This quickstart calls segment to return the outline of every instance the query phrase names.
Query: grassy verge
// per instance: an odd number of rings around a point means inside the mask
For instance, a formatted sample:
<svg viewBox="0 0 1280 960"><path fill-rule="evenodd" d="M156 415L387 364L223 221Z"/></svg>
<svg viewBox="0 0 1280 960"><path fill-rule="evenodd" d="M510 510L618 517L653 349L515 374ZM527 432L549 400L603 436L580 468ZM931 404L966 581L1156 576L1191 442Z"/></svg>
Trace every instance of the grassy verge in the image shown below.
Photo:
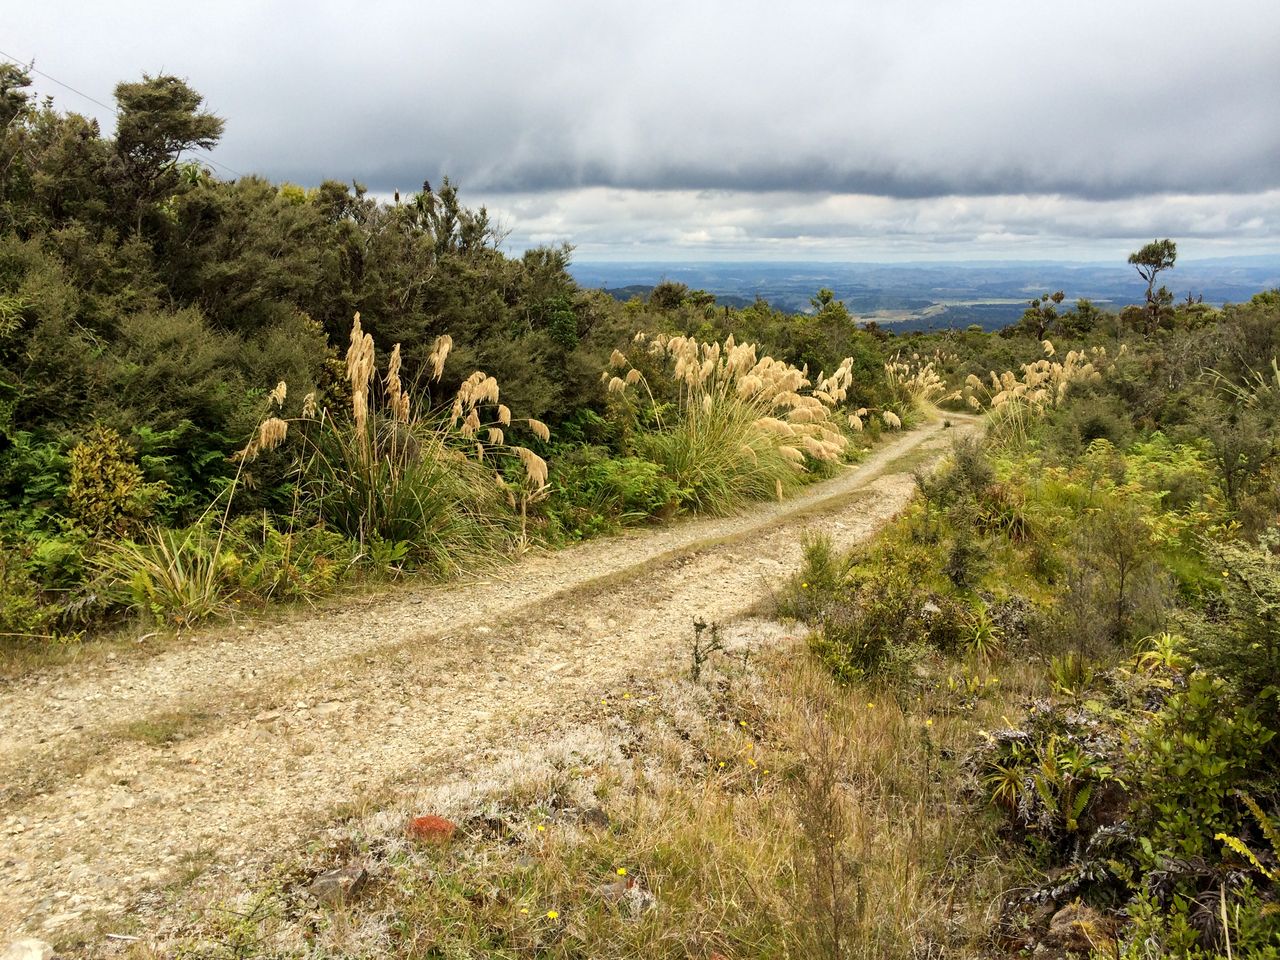
<svg viewBox="0 0 1280 960"><path fill-rule="evenodd" d="M284 866L268 883L205 909L193 926L178 925L162 947L135 947L134 957L180 956L615 957L909 957L926 948L954 956L988 956L989 906L1022 877L995 849L990 817L965 799L965 758L982 729L997 725L1013 700L1035 688L1035 677L1015 663L982 673L981 695L956 698L966 667L908 694L874 686L841 687L808 655L800 633L760 624L727 632L725 647L708 660L697 683L682 672L601 692L590 719L549 741L503 755L481 776L427 788L411 800L353 817L338 828L336 839ZM457 830L445 843L416 841L405 829L412 817L428 814L445 817ZM316 879L343 867L364 876L348 900L328 900Z"/></svg>

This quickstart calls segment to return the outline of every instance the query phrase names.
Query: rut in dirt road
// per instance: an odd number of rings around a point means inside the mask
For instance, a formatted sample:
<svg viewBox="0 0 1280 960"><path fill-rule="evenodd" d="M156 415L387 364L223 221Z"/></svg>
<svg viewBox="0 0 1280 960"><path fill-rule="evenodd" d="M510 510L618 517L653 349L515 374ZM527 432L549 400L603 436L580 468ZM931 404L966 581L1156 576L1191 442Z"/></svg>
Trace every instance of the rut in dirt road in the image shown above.
<svg viewBox="0 0 1280 960"><path fill-rule="evenodd" d="M862 464L786 503L763 506L730 518L680 523L536 557L475 582L408 587L264 626L249 624L215 629L154 656L51 670L0 689L0 943L16 935L62 936L95 916L122 914L143 893L199 866L245 871L300 840L339 805L467 765L478 750L553 729L630 674L646 674L685 647L691 618L726 620L745 612L796 566L801 529L819 523L843 544L866 538L907 503L913 490L910 466L947 450L951 432L934 425L896 440Z"/></svg>

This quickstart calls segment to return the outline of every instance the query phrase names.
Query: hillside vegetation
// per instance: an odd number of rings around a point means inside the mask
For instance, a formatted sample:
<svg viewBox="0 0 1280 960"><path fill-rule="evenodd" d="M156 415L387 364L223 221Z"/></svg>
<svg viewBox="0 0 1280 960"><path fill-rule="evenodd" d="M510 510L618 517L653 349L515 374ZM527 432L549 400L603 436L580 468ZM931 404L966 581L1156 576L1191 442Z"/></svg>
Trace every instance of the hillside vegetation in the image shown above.
<svg viewBox="0 0 1280 960"><path fill-rule="evenodd" d="M0 629L10 646L78 638L129 617L177 627L248 605L315 597L341 584L417 571L438 574L508 555L531 542L558 543L685 511L725 511L752 497L773 496L861 447L847 444L850 411L879 431L881 411L910 420L909 401L884 394L882 345L825 317L800 321L759 307L747 316L724 316L686 290L658 290L648 304L619 305L604 293L579 290L566 271L569 248L542 248L509 258L484 209L467 209L450 181L383 203L356 184L329 182L307 189L251 177L222 181L185 154L216 143L223 121L200 110L200 96L171 76L118 86L119 131L109 139L88 119L28 101L23 72L6 66L0 82L0 513ZM610 357L621 348L646 378L641 393L609 393ZM716 442L707 429L736 437L733 457L688 471ZM635 335L691 335L682 349L698 354L696 372L661 339L636 347ZM817 405L830 412L831 426L804 425L790 444L779 423L799 424Z"/></svg>
<svg viewBox="0 0 1280 960"><path fill-rule="evenodd" d="M985 439L957 441L946 468L918 474L915 503L870 546L845 554L818 531L805 543L806 565L777 587L775 616L801 625L804 642L740 661L717 652L716 627L698 623L692 674L647 692L648 713L605 698L629 734L580 762L547 765L486 798L488 822L442 846L383 849L387 880L366 903L282 939L299 956L344 956L365 922L392 956L422 956L629 956L1278 958L1280 954L1280 499L1276 460L1280 397L1280 290L1220 309L1174 299L1157 280L1177 262L1172 241L1152 241L1129 260L1148 284L1145 302L1114 313L1049 292L999 336L972 329L903 337L857 327L831 291L816 291L809 314L718 306L710 295L669 282L626 304L572 283L568 247L507 256L484 210L465 209L452 182L382 203L357 185L222 181L183 155L216 142L222 126L185 84L167 76L119 86L120 130L107 139L90 120L27 101L22 72L0 66L0 648L10 671L123 624L170 628L410 572L441 577L627 526L780 498L938 407L984 415ZM191 941L188 956L250 956L295 915L291 887L257 891L252 913ZM562 807L587 807L601 829L558 830Z"/></svg>
<svg viewBox="0 0 1280 960"><path fill-rule="evenodd" d="M604 692L597 722L520 750L491 781L426 789L425 808L447 813L463 825L443 843L406 841L401 820L380 813L345 823L338 849L312 854L279 879L209 912L189 946L199 952L249 942L280 954L444 956L896 957L1273 958L1280 954L1280 753L1278 490L1272 472L1280 374L1253 370L1241 345L1275 351L1280 297L1265 293L1243 308L1170 316L1169 328L1063 355L1052 341L1031 341L1041 357L1002 374L972 375L946 401L986 411L987 437L958 439L942 469L917 474L915 503L869 546L842 553L819 528L805 543L805 564L776 588L772 615L801 625L802 644L742 645L760 626L744 625L727 651L715 624L692 623L688 672ZM358 850L378 884L308 929L291 919L309 903L309 879ZM992 352L1022 348L1017 336L982 344ZM958 375L960 354L937 358Z"/></svg>

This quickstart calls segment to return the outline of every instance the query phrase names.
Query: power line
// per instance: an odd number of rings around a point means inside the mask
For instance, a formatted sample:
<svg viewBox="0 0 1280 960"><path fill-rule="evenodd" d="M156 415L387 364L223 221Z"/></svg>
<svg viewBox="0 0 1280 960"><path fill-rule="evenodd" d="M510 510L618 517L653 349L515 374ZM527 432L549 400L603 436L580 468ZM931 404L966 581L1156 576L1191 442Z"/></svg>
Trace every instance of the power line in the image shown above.
<svg viewBox="0 0 1280 960"><path fill-rule="evenodd" d="M104 102L31 65L27 65L17 57L0 50L0 56L24 70L38 75L58 85L92 103L110 111L118 117L120 111L118 107ZM213 166L217 167L237 177L243 177L243 174L224 164L209 157L203 159Z"/></svg>

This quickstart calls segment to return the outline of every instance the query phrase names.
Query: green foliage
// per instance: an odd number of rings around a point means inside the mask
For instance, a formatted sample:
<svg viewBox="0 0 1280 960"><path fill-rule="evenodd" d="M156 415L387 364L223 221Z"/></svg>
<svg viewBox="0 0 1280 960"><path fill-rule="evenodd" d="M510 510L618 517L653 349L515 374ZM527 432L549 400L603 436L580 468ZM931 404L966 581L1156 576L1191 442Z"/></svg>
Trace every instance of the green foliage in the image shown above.
<svg viewBox="0 0 1280 960"><path fill-rule="evenodd" d="M1163 287L1158 291L1153 291L1154 282L1159 273L1172 268L1175 264L1177 252L1175 243L1168 239L1152 241L1130 255L1128 261L1147 283L1146 297L1148 308L1145 330L1146 336L1151 336L1160 325L1162 320L1171 312L1172 296Z"/></svg>
<svg viewBox="0 0 1280 960"><path fill-rule="evenodd" d="M1229 889L1225 884L1196 896L1177 894L1165 898L1140 890L1126 909L1131 926L1115 956L1123 960L1153 960L1158 957L1176 957L1188 960L1277 960L1280 956L1280 914L1273 901L1264 898L1256 885L1247 881Z"/></svg>
<svg viewBox="0 0 1280 960"><path fill-rule="evenodd" d="M1047 668L1050 683L1055 692L1070 696L1079 696L1093 683L1096 676L1096 669L1092 660L1076 651L1070 651L1062 655L1051 657Z"/></svg>
<svg viewBox="0 0 1280 960"><path fill-rule="evenodd" d="M1068 720L1046 709L1034 710L1024 730L1006 730L989 736L987 744L972 760L988 801L1004 813L1015 836L1047 859L1071 848L1080 832L1090 832L1099 825L1094 815L1105 794L1125 789L1109 756L1116 746L1115 735L1089 716Z"/></svg>
<svg viewBox="0 0 1280 960"><path fill-rule="evenodd" d="M30 544L18 544L6 536L4 545L0 549L0 643L38 638L45 635L52 626L55 610L42 600L39 584L31 575L32 559L32 548Z"/></svg>
<svg viewBox="0 0 1280 960"><path fill-rule="evenodd" d="M670 514L677 504L679 491L660 465L641 458L611 455L607 448L583 445L560 454L551 461L551 492L545 510L553 529L569 539L580 539Z"/></svg>
<svg viewBox="0 0 1280 960"><path fill-rule="evenodd" d="M973 500L965 499L952 506L947 515L952 535L943 568L946 575L953 585L963 591L976 586L985 560L985 552L976 530L977 506Z"/></svg>
<svg viewBox="0 0 1280 960"><path fill-rule="evenodd" d="M1269 849L1262 854L1270 861L1264 864L1245 841L1236 836L1220 833L1214 838L1223 843L1227 849L1243 858L1249 865L1266 879L1275 882L1280 881L1280 843L1280 820L1266 813L1251 796L1242 792L1237 796L1253 816Z"/></svg>
<svg viewBox="0 0 1280 960"><path fill-rule="evenodd" d="M887 556L869 568L861 567L850 574L845 594L822 608L819 617L819 629L811 639L811 646L818 658L837 680L848 683L870 679L904 683L911 678L914 666L923 654L928 631L923 614L924 599L919 586L922 558L907 556Z"/></svg>
<svg viewBox="0 0 1280 960"><path fill-rule="evenodd" d="M1003 652L1005 639L1002 629L993 622L985 605L978 604L972 609L963 629L961 640L962 647L970 655L984 661L989 661Z"/></svg>
<svg viewBox="0 0 1280 960"><path fill-rule="evenodd" d="M1255 544L1226 541L1205 543L1205 550L1211 560L1221 568L1221 616L1205 625L1192 649L1196 659L1234 686L1242 695L1275 705L1280 699L1280 530L1273 528Z"/></svg>
<svg viewBox="0 0 1280 960"><path fill-rule="evenodd" d="M308 600L331 594L359 558L357 546L337 532L317 525L295 530L278 530L269 516L243 517L232 525L227 537L227 564L234 575L236 589L260 602Z"/></svg>
<svg viewBox="0 0 1280 960"><path fill-rule="evenodd" d="M114 430L98 428L69 452L70 470L67 492L68 509L71 519L93 536L113 535L118 537L125 536L151 515L153 502L163 493L162 488L144 483L142 469L133 461L132 451Z"/></svg>
<svg viewBox="0 0 1280 960"><path fill-rule="evenodd" d="M180 177L177 162L182 153L194 149L209 149L217 143L225 123L211 114L198 112L204 99L179 78L168 75L152 77L144 74L142 82L118 84L115 89L118 111L115 150L121 162L130 200L135 204L136 228L140 231L147 204L156 202L179 185Z"/></svg>
<svg viewBox="0 0 1280 960"><path fill-rule="evenodd" d="M1237 834L1244 828L1244 809L1235 796L1236 791L1256 792L1267 768L1268 745L1276 733L1264 724L1253 706L1236 702L1226 694L1226 684L1208 674L1194 674L1185 689L1171 697L1142 740L1137 761L1152 846L1157 852L1179 857L1202 857L1214 852L1216 833Z"/></svg>
<svg viewBox="0 0 1280 960"><path fill-rule="evenodd" d="M805 531L801 538L803 560L800 570L791 576L776 597L776 610L780 617L791 618L812 624L818 624L826 608L845 597L846 579L850 571L853 554L845 555L836 550L830 535L820 531Z"/></svg>
<svg viewBox="0 0 1280 960"><path fill-rule="evenodd" d="M92 559L100 573L103 591L109 601L158 624L180 628L188 627L225 610L234 589L238 559L226 549L223 535L199 523L185 530L150 529L139 542L125 540L109 544Z"/></svg>

